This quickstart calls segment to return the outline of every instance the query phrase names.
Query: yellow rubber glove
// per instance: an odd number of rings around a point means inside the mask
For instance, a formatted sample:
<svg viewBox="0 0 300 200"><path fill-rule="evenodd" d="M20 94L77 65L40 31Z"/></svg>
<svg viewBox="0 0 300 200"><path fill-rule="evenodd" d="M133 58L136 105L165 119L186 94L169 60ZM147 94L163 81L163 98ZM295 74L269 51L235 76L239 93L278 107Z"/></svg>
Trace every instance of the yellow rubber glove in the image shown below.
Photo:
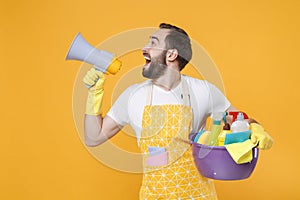
<svg viewBox="0 0 300 200"><path fill-rule="evenodd" d="M270 149L272 147L273 141L272 137L266 132L262 126L256 123L251 123L250 126L250 130L252 131L251 136L251 140L254 145L258 140L258 148L263 149Z"/></svg>
<svg viewBox="0 0 300 200"><path fill-rule="evenodd" d="M102 100L104 92L103 86L105 81L105 77L103 73L94 69L95 68L91 68L86 74L83 80L84 84L89 87L88 94L88 96L86 106L86 111L85 113L89 115L100 115L102 111Z"/></svg>

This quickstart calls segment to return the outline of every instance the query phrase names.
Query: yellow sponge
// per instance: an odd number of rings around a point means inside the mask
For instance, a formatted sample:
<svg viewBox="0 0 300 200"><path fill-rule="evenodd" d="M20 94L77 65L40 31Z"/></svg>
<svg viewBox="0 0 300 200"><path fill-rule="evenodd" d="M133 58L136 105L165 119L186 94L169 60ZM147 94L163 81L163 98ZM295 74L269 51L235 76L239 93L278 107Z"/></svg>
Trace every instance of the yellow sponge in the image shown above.
<svg viewBox="0 0 300 200"><path fill-rule="evenodd" d="M200 137L197 142L197 143L202 144L207 144L210 133L210 131L205 131Z"/></svg>

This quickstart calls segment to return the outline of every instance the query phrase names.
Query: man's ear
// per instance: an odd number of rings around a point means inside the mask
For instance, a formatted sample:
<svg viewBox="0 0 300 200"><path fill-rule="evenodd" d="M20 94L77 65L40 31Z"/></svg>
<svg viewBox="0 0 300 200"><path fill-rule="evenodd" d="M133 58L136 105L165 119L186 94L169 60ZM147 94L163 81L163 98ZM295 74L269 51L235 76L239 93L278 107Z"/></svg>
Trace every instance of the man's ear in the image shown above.
<svg viewBox="0 0 300 200"><path fill-rule="evenodd" d="M167 53L166 57L167 61L171 62L175 61L178 56L178 52L177 49L169 49L167 52Z"/></svg>

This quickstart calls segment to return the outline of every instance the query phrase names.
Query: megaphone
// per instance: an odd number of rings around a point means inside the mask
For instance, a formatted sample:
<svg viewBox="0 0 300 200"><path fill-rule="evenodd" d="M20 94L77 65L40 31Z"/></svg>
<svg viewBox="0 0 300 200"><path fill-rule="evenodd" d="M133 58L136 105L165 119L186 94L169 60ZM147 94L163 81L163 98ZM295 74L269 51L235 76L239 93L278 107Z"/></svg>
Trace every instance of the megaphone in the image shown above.
<svg viewBox="0 0 300 200"><path fill-rule="evenodd" d="M116 74L120 69L122 64L120 60L119 60L111 53L104 50L99 50L90 45L83 37L79 31L75 37L68 51L66 58L66 60L77 60L86 62L91 64L94 65L95 69L104 73Z"/></svg>

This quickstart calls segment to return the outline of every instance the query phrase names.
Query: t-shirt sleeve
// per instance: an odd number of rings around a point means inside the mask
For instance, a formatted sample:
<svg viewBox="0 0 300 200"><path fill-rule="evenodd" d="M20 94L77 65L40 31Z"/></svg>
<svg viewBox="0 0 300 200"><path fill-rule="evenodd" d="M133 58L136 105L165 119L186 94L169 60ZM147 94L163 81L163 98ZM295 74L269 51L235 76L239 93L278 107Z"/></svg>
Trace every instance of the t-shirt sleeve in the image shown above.
<svg viewBox="0 0 300 200"><path fill-rule="evenodd" d="M207 81L207 85L209 90L209 102L210 106L209 111L210 114L217 112L223 112L227 110L230 106L231 104L222 92L214 85L208 82Z"/></svg>
<svg viewBox="0 0 300 200"><path fill-rule="evenodd" d="M124 126L129 123L128 106L128 104L129 98L133 89L134 85L125 90L117 99L112 106L107 114L107 116L108 116L114 120L117 123L122 126Z"/></svg>

